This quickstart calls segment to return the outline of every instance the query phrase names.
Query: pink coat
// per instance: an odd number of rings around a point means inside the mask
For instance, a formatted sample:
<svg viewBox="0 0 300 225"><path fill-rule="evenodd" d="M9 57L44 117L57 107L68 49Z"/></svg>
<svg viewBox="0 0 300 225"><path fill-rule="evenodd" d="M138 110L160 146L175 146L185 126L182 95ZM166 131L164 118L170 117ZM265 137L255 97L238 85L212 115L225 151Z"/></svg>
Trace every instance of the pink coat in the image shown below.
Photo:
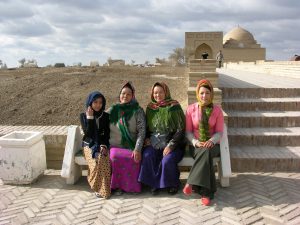
<svg viewBox="0 0 300 225"><path fill-rule="evenodd" d="M199 139L199 122L201 119L201 112L199 109L198 103L194 103L194 104L189 105L186 111L186 132L190 132L193 133L195 139ZM210 134L211 136L217 132L223 132L224 123L224 119L222 110L219 106L215 105L214 104L213 109L213 110L209 119Z"/></svg>

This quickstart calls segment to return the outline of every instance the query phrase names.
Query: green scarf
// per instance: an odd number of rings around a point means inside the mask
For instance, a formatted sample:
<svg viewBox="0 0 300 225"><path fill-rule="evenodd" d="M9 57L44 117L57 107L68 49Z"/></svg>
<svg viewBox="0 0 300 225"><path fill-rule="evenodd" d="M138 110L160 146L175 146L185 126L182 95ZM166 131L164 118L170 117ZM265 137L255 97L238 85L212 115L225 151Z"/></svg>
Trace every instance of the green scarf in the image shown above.
<svg viewBox="0 0 300 225"><path fill-rule="evenodd" d="M161 82L157 82L152 86L151 97L151 102L147 105L146 114L147 123L148 129L151 132L166 134L172 133L178 130L185 129L185 117L182 109L178 101L172 99L169 88L165 83ZM154 88L157 86L162 87L165 93L165 99L161 102L156 102L154 98Z"/></svg>
<svg viewBox="0 0 300 225"><path fill-rule="evenodd" d="M120 130L122 136L121 139L121 144L124 148L128 148L132 150L134 150L135 146L135 141L131 136L129 130L129 126L128 122L132 117L136 111L140 108L138 102L134 101L124 104L119 104L119 103L112 106L110 113L110 123L111 123L118 126Z"/></svg>
<svg viewBox="0 0 300 225"><path fill-rule="evenodd" d="M205 142L210 139L209 124L208 122L213 109L213 104L211 104L205 107L201 107L202 109L202 113L201 120L199 126L199 138L200 142Z"/></svg>
<svg viewBox="0 0 300 225"><path fill-rule="evenodd" d="M152 132L166 134L173 132L176 132L179 128L179 130L184 129L185 125L185 117L182 109L180 105L178 104L176 105L170 106L165 106L159 107L155 109L148 107L147 107L146 111L147 125L150 132Z"/></svg>

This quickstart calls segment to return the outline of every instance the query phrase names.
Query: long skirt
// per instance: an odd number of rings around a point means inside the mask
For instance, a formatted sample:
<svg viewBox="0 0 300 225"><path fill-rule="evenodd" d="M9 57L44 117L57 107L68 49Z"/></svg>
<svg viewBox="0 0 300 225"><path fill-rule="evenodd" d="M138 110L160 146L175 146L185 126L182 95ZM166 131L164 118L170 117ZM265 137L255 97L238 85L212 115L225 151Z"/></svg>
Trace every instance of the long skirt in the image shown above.
<svg viewBox="0 0 300 225"><path fill-rule="evenodd" d="M140 162L138 163L135 162L132 156L133 152L130 150L122 148L112 147L110 150L110 157L112 168L111 188L114 189L120 189L126 192L141 192L141 185L138 181L138 177L140 169Z"/></svg>
<svg viewBox="0 0 300 225"><path fill-rule="evenodd" d="M181 184L179 179L180 173L177 164L182 160L184 153L182 150L177 149L165 156L163 156L163 150L157 150L152 147L153 146L149 146L144 149L143 154L140 174L139 177L139 181L153 188L158 188L177 187Z"/></svg>
<svg viewBox="0 0 300 225"><path fill-rule="evenodd" d="M190 148L190 152L193 157L195 160L193 165L190 171L187 181L187 183L195 186L198 186L199 194L203 195L207 197L213 198L216 191L216 180L213 162L213 158L219 156L220 154L220 145L216 144L212 149L202 148L195 148L191 146Z"/></svg>
<svg viewBox="0 0 300 225"><path fill-rule="evenodd" d="M108 155L106 156L102 155L98 155L98 158L92 158L92 150L88 147L84 147L84 156L88 164L88 172L87 179L90 186L92 190L98 193L104 198L109 198L111 194L110 181L111 183L111 169L109 157Z"/></svg>

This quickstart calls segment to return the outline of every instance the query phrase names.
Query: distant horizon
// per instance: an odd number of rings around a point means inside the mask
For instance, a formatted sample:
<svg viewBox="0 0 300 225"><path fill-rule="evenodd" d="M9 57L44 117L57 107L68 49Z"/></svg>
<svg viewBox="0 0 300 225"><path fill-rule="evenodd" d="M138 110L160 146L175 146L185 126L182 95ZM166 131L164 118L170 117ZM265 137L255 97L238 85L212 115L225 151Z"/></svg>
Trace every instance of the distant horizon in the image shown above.
<svg viewBox="0 0 300 225"><path fill-rule="evenodd" d="M238 25L250 32L261 46L266 49L266 60L287 61L296 54L300 55L300 45L299 41L300 31L300 2L291 0L282 1L278 0L261 1L257 0L247 0L235 1L231 0L201 1L193 0L189 1L179 0L172 1L144 0L139 1L125 0L107 1L103 0L85 1L75 1L69 0L61 1L55 0L48 2L40 0L11 0L7 2L0 1L4 3L0 9L0 39L1 45L0 58L9 68L18 66L18 60L23 58L30 59L36 59L39 66L43 67L60 62L70 66L79 62L86 66L92 61L97 61L101 64L105 63L108 57L115 59L124 59L127 65L133 60L140 64L146 61L155 62L155 58L168 58L169 54L177 47L184 48L184 40L185 32L222 31L224 35Z"/></svg>

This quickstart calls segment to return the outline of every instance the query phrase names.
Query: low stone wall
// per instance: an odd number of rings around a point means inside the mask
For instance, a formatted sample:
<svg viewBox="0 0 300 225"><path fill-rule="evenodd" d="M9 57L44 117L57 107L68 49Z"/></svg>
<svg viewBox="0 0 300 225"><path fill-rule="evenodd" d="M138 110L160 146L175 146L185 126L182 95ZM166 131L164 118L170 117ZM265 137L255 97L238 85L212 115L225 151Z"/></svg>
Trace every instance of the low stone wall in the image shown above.
<svg viewBox="0 0 300 225"><path fill-rule="evenodd" d="M224 63L224 68L238 70L262 73L273 75L289 77L300 78L300 61L264 61L248 62L244 62L240 61L242 62L232 62Z"/></svg>
<svg viewBox="0 0 300 225"><path fill-rule="evenodd" d="M68 126L0 126L0 136L2 136L11 132L16 131L38 131L42 132L44 138L46 150L46 154L47 168L50 169L61 169L64 153L66 140L67 136L67 132Z"/></svg>

